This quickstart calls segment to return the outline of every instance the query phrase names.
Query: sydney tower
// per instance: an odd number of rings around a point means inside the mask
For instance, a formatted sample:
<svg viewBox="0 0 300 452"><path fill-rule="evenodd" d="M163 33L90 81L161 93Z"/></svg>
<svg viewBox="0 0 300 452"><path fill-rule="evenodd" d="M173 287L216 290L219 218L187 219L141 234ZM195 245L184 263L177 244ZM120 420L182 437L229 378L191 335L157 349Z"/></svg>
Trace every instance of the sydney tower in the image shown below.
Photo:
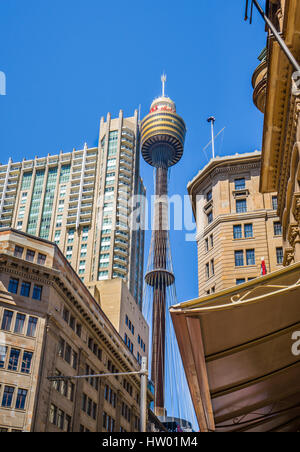
<svg viewBox="0 0 300 452"><path fill-rule="evenodd" d="M141 131L141 145L143 158L147 163L155 168L155 201L152 238L149 263L145 279L146 284L151 290L153 300L152 321L152 345L151 378L155 386L155 413L159 416L165 416L165 357L166 315L167 297L174 292L170 289L176 281L173 273L169 241L168 194L168 176L169 168L179 162L183 154L186 129L185 123L177 113L175 103L169 98L165 96L165 76L162 76L163 88L162 96L153 101L149 113L142 122Z"/></svg>

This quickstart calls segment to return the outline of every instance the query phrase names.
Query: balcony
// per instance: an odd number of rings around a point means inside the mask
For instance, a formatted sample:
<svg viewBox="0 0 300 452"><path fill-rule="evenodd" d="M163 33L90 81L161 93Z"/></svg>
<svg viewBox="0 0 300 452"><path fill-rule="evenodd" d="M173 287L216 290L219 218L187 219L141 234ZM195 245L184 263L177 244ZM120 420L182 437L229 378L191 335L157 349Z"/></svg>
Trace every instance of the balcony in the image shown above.
<svg viewBox="0 0 300 452"><path fill-rule="evenodd" d="M268 64L266 60L257 67L253 75L252 80L253 90L254 88L253 97L253 101L256 107L263 113L265 112L266 95L267 85L267 78Z"/></svg>

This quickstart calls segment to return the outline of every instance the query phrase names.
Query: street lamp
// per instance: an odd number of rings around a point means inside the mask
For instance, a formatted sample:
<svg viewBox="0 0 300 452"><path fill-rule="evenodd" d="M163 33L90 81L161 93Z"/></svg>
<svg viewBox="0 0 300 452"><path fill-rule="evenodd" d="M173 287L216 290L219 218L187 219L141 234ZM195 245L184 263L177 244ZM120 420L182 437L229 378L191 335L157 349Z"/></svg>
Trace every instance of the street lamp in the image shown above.
<svg viewBox="0 0 300 452"><path fill-rule="evenodd" d="M139 375L141 376L140 399L140 428L141 432L146 432L147 416L147 386L148 376L147 361L147 357L142 357L141 367L140 371L127 372L121 373L111 373L94 375L88 375L66 376L49 376L46 378L50 381L59 381L75 379L100 378L111 376L118 376Z"/></svg>

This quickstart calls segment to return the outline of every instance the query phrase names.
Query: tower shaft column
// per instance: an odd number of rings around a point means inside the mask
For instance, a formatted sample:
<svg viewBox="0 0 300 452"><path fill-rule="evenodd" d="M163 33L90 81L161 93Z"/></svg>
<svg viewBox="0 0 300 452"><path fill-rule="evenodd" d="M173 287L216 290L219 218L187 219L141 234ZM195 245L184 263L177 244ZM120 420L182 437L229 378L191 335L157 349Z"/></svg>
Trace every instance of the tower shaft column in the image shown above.
<svg viewBox="0 0 300 452"><path fill-rule="evenodd" d="M167 246L168 204L167 198L168 190L168 166L163 164L156 169L156 183L154 225L154 269L158 270L156 276L156 280L153 289L153 311L152 334L152 378L155 385L155 413L160 416L164 416L164 391L165 369L165 330L166 308L166 293L167 283L165 273L158 271L167 269Z"/></svg>

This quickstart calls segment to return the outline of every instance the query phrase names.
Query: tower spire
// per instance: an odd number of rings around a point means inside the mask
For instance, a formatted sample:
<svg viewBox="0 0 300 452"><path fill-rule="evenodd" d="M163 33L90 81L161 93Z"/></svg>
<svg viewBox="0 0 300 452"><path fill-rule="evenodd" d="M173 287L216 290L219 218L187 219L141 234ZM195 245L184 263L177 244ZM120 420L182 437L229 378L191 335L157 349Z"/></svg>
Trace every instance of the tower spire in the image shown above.
<svg viewBox="0 0 300 452"><path fill-rule="evenodd" d="M163 73L161 77L162 85L162 97L165 97L165 86L167 79L167 77L165 73Z"/></svg>

